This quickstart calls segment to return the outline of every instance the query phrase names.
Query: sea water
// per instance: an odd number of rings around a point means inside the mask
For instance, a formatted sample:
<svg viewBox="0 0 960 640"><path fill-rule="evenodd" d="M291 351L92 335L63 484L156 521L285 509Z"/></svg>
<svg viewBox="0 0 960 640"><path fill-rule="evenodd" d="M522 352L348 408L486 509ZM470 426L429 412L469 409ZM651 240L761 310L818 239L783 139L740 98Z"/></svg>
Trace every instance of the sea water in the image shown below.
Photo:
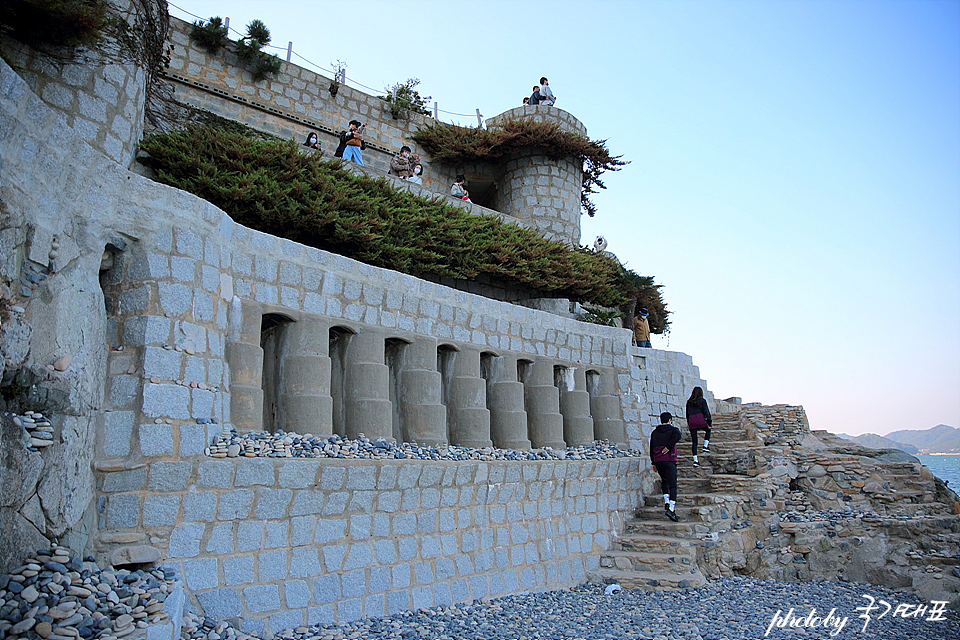
<svg viewBox="0 0 960 640"><path fill-rule="evenodd" d="M929 468L936 476L949 483L948 486L955 491L960 492L960 455L916 455L920 462Z"/></svg>

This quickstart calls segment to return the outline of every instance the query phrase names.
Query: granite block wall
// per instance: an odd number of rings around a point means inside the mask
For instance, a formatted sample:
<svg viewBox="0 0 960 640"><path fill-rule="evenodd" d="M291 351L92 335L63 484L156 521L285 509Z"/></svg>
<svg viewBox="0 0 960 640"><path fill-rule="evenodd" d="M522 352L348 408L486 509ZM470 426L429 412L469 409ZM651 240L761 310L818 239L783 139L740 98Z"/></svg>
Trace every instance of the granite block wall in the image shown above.
<svg viewBox="0 0 960 640"><path fill-rule="evenodd" d="M338 143L336 133L347 128L348 121L355 118L367 124L364 136L368 147L363 153L364 166L382 174L388 170L391 158L404 144L421 153L412 137L418 129L437 123L432 117L417 114L394 120L383 99L340 84L335 96L330 91L331 79L286 61L276 76L254 83L252 75L239 64L229 47L211 55L190 41L190 24L172 17L169 41L174 48L166 78L171 82L179 101L281 137L302 141L311 130L317 132L326 157L332 157ZM455 167L430 162L429 155L423 154L423 188L431 194L447 196L457 173L466 174L472 199L481 198L488 209L471 205L475 213L504 214L550 238L579 245L580 194L582 183L582 165L578 159L553 160L542 154L520 153L499 166L477 162ZM557 123L563 130L586 137L586 128L574 116L556 107L537 106L512 109L484 122L489 127L515 118Z"/></svg>
<svg viewBox="0 0 960 640"><path fill-rule="evenodd" d="M680 402L696 372L688 356L630 347L630 332L495 300L371 266L242 227L207 202L134 173L78 136L61 112L43 103L17 73L0 61L0 193L6 213L30 232L14 236L13 253L49 267L48 279L32 291L10 291L16 322L34 328L26 366L42 372L29 396L45 412L67 397L80 408L67 422L54 417L55 444L38 453L50 476L42 515L71 546L105 557L128 544L152 544L183 571L190 595L209 615L244 616L266 629L284 628L295 621L344 620L375 612L578 583L638 498L636 477L647 468L644 457L594 462L474 463L356 463L298 460L210 460L201 452L230 418L230 393L240 372L229 369L228 343L248 329L244 308L298 319L319 318L338 325L416 340L447 341L460 347L611 370L632 447L643 447L643 417ZM45 367L68 353L74 362L63 372Z"/></svg>
<svg viewBox="0 0 960 640"><path fill-rule="evenodd" d="M177 97L186 103L286 138L304 140L308 131L317 131L326 157L332 157L338 143L335 134L347 128L349 120L356 119L366 124L365 137L368 147L363 153L365 165L385 172L393 155L405 144L413 146L411 135L425 122L433 119L416 113L405 119L393 119L384 100L340 84L335 96L330 93L331 79L298 65L285 62L276 76L255 83L251 73L241 66L229 47L213 55L197 47L189 39L191 24L171 16L169 42L175 47L166 77L174 83ZM453 175L445 172L441 184L452 184Z"/></svg>
<svg viewBox="0 0 960 640"><path fill-rule="evenodd" d="M124 59L125 54L105 54L100 51L85 50L74 60L50 59L8 37L2 37L5 60L18 71L41 100L63 114L66 124L83 140L123 166L130 166L143 131L143 112L146 95L146 72L135 64ZM132 3L128 0L114 0L113 5L121 15L130 10Z"/></svg>
<svg viewBox="0 0 960 640"><path fill-rule="evenodd" d="M99 526L108 536L143 539L162 549L166 562L181 571L194 603L215 618L241 618L244 631L273 634L288 627L344 621L531 590L555 588L583 582L635 506L641 466L637 457L594 461L548 461L446 462L313 459L212 459L193 455L102 474L103 505Z"/></svg>

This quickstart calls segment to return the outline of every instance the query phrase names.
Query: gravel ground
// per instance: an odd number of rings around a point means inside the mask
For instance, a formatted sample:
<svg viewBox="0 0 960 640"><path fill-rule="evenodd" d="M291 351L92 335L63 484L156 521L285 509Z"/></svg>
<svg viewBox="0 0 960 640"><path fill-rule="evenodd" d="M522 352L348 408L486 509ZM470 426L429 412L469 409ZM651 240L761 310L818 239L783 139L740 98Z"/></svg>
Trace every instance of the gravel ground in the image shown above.
<svg viewBox="0 0 960 640"><path fill-rule="evenodd" d="M960 614L954 610L932 615L932 604L918 617L903 617L904 609L894 618L898 605L909 605L909 613L915 613L921 601L900 591L868 585L832 582L790 583L733 577L714 580L702 588L682 591L664 592L625 590L607 596L602 585L585 584L568 590L505 597L487 603L435 608L332 627L303 628L281 632L278 637L305 640L401 639L406 640L482 639L487 640L598 640L602 639L697 640L752 640L766 637L775 640L834 638L876 640L960 640ZM781 618L793 607L793 619L807 620L811 610L815 610L808 626L769 628L779 609ZM822 618L835 608L833 616L848 619L839 632L832 624L825 627ZM202 626L189 635L194 640L211 639L212 626ZM221 626L215 638L232 638L242 635ZM863 609L871 602L867 595L874 597L876 605L867 621ZM893 605L888 614L879 618L886 608L881 599Z"/></svg>

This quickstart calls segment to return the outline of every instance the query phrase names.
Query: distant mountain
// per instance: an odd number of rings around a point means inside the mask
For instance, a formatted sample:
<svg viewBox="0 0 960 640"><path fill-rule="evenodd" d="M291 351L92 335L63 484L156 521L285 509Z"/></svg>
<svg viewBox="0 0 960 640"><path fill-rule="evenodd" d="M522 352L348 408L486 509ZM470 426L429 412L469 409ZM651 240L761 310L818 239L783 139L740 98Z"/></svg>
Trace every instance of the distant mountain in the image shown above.
<svg viewBox="0 0 960 640"><path fill-rule="evenodd" d="M915 454L919 453L919 449L915 446L871 433L867 433L859 436L854 436L847 434L837 434L839 437L850 440L867 447L877 449L898 449L910 454Z"/></svg>
<svg viewBox="0 0 960 640"><path fill-rule="evenodd" d="M855 441L867 447L878 449L885 449L889 448L898 449L910 454L915 454L919 453L919 449L914 445L898 441L875 434L869 433L851 438Z"/></svg>
<svg viewBox="0 0 960 640"><path fill-rule="evenodd" d="M888 439L913 445L923 453L960 453L960 429L941 424L930 429L924 430L901 430L890 433L884 436Z"/></svg>

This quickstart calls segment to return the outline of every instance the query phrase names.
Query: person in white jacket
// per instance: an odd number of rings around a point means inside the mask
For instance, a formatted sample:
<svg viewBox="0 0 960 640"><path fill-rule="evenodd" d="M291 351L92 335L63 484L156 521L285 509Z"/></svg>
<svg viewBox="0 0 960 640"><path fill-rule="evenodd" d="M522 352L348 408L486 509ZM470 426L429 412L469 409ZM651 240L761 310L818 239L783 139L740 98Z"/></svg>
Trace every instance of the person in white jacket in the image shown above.
<svg viewBox="0 0 960 640"><path fill-rule="evenodd" d="M545 77L540 77L540 86L539 90L540 96L540 100L539 104L551 106L555 104L556 98L548 84L548 79Z"/></svg>

